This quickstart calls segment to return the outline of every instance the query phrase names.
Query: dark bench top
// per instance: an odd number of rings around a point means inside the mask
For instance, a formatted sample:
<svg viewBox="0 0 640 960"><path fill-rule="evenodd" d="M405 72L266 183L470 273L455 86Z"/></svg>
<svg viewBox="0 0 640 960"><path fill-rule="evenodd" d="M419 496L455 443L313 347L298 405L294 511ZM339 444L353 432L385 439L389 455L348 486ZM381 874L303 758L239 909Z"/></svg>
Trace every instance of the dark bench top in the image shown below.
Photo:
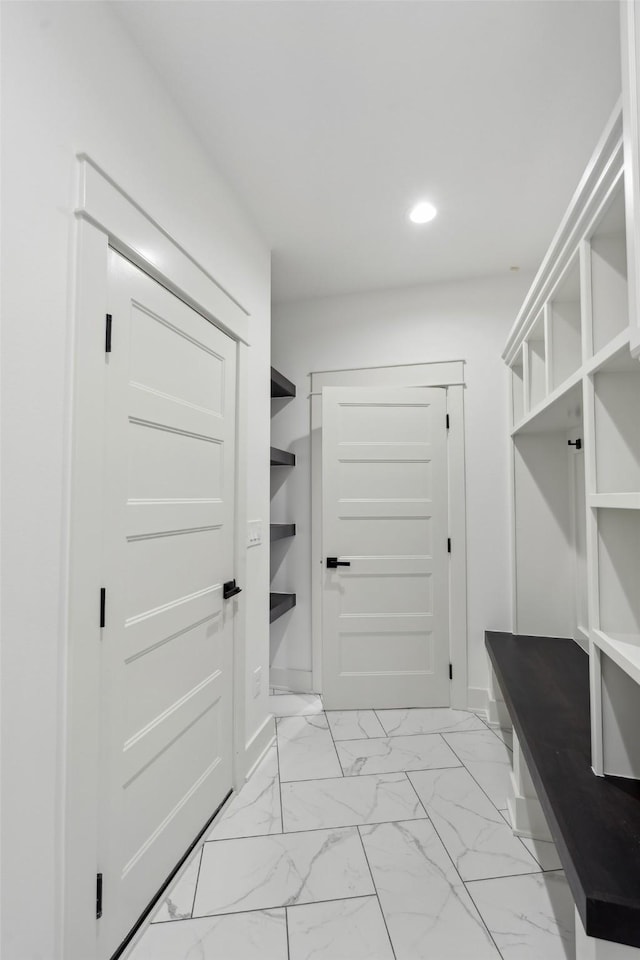
<svg viewBox="0 0 640 960"><path fill-rule="evenodd" d="M594 776L591 765L589 682L589 658L573 640L486 632L485 641L495 673L539 799L546 816L581 919L588 936L640 947L640 781Z"/></svg>

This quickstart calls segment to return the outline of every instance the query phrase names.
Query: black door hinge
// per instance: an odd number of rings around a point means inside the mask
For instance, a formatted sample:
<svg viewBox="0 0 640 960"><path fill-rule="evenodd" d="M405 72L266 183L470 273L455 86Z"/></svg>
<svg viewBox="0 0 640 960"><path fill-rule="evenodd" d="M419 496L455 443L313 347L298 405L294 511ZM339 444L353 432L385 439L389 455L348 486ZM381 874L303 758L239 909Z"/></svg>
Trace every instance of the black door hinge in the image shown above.
<svg viewBox="0 0 640 960"><path fill-rule="evenodd" d="M448 413L446 415L446 429L448 430L450 427L450 417Z"/></svg>
<svg viewBox="0 0 640 960"><path fill-rule="evenodd" d="M97 873L96 882L96 918L100 919L102 915L103 887L103 873Z"/></svg>
<svg viewBox="0 0 640 960"><path fill-rule="evenodd" d="M450 662L449 667L449 679L452 680L453 678L453 666Z"/></svg>
<svg viewBox="0 0 640 960"><path fill-rule="evenodd" d="M447 551L450 555L451 551L451 538L448 538L447 541Z"/></svg>
<svg viewBox="0 0 640 960"><path fill-rule="evenodd" d="M108 313L106 315L105 340L105 352L110 353L112 349L112 315Z"/></svg>
<svg viewBox="0 0 640 960"><path fill-rule="evenodd" d="M106 621L106 590L103 586L100 591L100 628L104 628Z"/></svg>
<svg viewBox="0 0 640 960"><path fill-rule="evenodd" d="M568 445L571 446L575 447L576 450L579 451L582 449L582 440L579 438L574 441L568 441Z"/></svg>

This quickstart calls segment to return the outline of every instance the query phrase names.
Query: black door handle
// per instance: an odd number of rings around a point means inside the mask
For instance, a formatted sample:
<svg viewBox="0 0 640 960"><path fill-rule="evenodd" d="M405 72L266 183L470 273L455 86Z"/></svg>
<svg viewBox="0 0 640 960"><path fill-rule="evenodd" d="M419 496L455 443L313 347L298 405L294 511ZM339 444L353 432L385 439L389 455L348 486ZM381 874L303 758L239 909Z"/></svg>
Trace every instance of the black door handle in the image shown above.
<svg viewBox="0 0 640 960"><path fill-rule="evenodd" d="M241 592L241 588L236 585L235 579L223 583L223 597L225 600L235 596Z"/></svg>
<svg viewBox="0 0 640 960"><path fill-rule="evenodd" d="M327 557L326 562L327 568L332 569L342 566L346 567L350 567L351 563L347 561L340 561L335 557Z"/></svg>

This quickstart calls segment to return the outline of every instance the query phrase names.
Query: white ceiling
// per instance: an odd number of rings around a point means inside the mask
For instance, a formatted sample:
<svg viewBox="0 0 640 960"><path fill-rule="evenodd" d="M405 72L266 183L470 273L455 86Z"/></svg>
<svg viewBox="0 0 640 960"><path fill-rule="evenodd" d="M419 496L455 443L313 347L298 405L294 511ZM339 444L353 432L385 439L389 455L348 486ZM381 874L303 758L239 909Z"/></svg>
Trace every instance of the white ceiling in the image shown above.
<svg viewBox="0 0 640 960"><path fill-rule="evenodd" d="M170 93L194 126L218 168L230 183L273 250L274 299L283 300L422 283L447 278L507 273L513 264L529 270L539 263L619 93L618 5L614 0L501 2L438 0L337 0L273 2L191 0L129 1L116 7L139 46L162 75ZM405 219L410 204L426 196L441 211L433 223L417 228Z"/></svg>

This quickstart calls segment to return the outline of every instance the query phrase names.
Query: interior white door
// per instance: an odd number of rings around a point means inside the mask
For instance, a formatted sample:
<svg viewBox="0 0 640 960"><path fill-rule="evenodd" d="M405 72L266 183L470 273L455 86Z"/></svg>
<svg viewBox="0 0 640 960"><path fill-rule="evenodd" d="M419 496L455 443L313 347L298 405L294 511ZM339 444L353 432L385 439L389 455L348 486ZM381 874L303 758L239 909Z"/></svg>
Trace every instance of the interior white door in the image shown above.
<svg viewBox="0 0 640 960"><path fill-rule="evenodd" d="M232 783L232 649L235 600L223 600L223 582L234 577L234 514L236 345L231 339L116 252L109 251L108 307L112 318L112 350L106 354L107 372L104 517L105 626L102 633L101 774L103 778L99 865L103 877L103 916L98 922L99 960L110 957L229 791Z"/></svg>
<svg viewBox="0 0 640 960"><path fill-rule="evenodd" d="M328 709L441 706L449 704L448 503L446 433L446 391L442 388L334 388L323 389L322 412L323 546L324 579L322 617L323 655L323 700ZM329 557L346 566L327 567Z"/></svg>

